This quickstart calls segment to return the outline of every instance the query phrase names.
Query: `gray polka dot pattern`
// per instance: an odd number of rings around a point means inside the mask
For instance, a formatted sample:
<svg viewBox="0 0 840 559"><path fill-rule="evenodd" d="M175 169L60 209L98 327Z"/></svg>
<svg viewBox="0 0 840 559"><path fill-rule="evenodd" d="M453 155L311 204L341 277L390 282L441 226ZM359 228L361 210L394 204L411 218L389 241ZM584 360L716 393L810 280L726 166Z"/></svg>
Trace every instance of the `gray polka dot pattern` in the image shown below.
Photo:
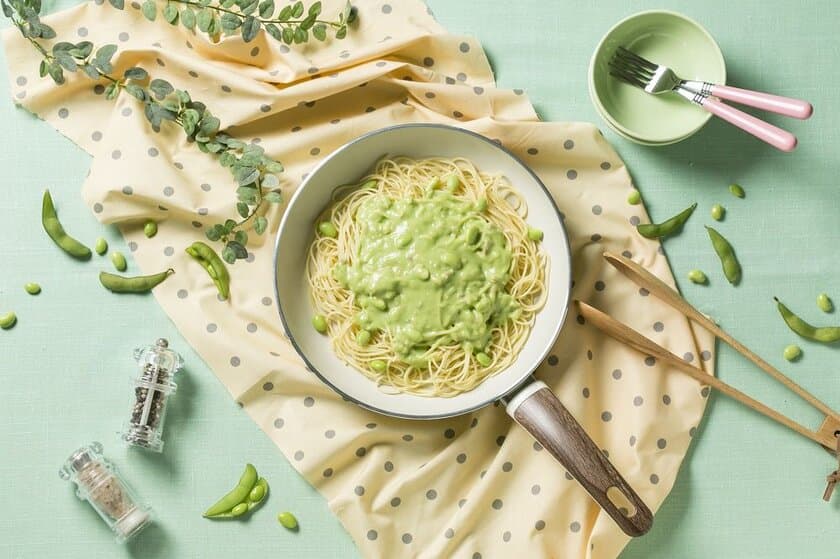
<svg viewBox="0 0 840 559"><path fill-rule="evenodd" d="M412 542L413 538L411 534L407 533L404 533L401 538L402 542L406 544L410 544Z"/></svg>
<svg viewBox="0 0 840 559"><path fill-rule="evenodd" d="M137 250L138 246L136 242L132 241L128 243L128 247L130 251L130 252L134 252Z"/></svg>
<svg viewBox="0 0 840 559"><path fill-rule="evenodd" d="M217 331L218 327L215 323L208 323L206 327L206 331L209 333L213 333Z"/></svg>
<svg viewBox="0 0 840 559"><path fill-rule="evenodd" d="M509 542L511 538L511 532L509 531L505 531L502 537L504 542Z"/></svg>
<svg viewBox="0 0 840 559"><path fill-rule="evenodd" d="M437 498L437 491L433 489L431 489L426 492L426 498L429 500L433 500Z"/></svg>
<svg viewBox="0 0 840 559"><path fill-rule="evenodd" d="M651 356L647 356L644 361L646 366L653 366L657 363L655 358Z"/></svg>
<svg viewBox="0 0 840 559"><path fill-rule="evenodd" d="M130 186L124 186L122 189L122 193L126 195L132 195L133 193L133 188Z"/></svg>
<svg viewBox="0 0 840 559"><path fill-rule="evenodd" d="M332 468L326 468L323 472L323 477L328 478L332 476L333 474L334 473Z"/></svg>
<svg viewBox="0 0 840 559"><path fill-rule="evenodd" d="M454 537L455 533L453 529L452 528L448 528L444 533L444 537L448 539L450 539Z"/></svg>
<svg viewBox="0 0 840 559"><path fill-rule="evenodd" d="M246 327L247 332L251 333L255 333L258 329L256 324L252 322L253 323L249 323Z"/></svg>
<svg viewBox="0 0 840 559"><path fill-rule="evenodd" d="M710 392L710 388L708 386L701 388L701 396L704 398L708 397L708 396Z"/></svg>
<svg viewBox="0 0 840 559"><path fill-rule="evenodd" d="M96 213L100 213L102 212L104 208L102 204L100 203L95 203L93 207L94 212Z"/></svg>
<svg viewBox="0 0 840 559"><path fill-rule="evenodd" d="M547 363L551 366L555 366L558 364L559 360L557 356L555 355L550 355L547 360Z"/></svg>
<svg viewBox="0 0 840 559"><path fill-rule="evenodd" d="M502 466L502 471L504 472L508 472L512 471L514 465L510 462L505 462Z"/></svg>
<svg viewBox="0 0 840 559"><path fill-rule="evenodd" d="M630 224L634 226L638 226L641 222L640 218L637 216L631 216L629 219Z"/></svg>
<svg viewBox="0 0 840 559"><path fill-rule="evenodd" d="M473 87L473 90L476 95L482 95L484 92L484 88L480 86L477 86Z"/></svg>
<svg viewBox="0 0 840 559"><path fill-rule="evenodd" d="M635 446L635 445L637 441L637 437L634 435L629 438L629 444L631 447Z"/></svg>
<svg viewBox="0 0 840 559"><path fill-rule="evenodd" d="M605 412L602 412L601 417L602 421L607 422L611 421L612 417L612 416L611 412L607 411L603 411Z"/></svg>
<svg viewBox="0 0 840 559"><path fill-rule="evenodd" d="M594 287L596 291L602 291L606 288L604 282L599 280L595 282Z"/></svg>
<svg viewBox="0 0 840 559"><path fill-rule="evenodd" d="M188 294L187 290L183 289L181 289L177 291L177 297L181 299L183 299L187 298Z"/></svg>
<svg viewBox="0 0 840 559"><path fill-rule="evenodd" d="M651 484L655 484L654 485L659 483L659 476L656 474L651 474L650 476L650 480Z"/></svg>
<svg viewBox="0 0 840 559"><path fill-rule="evenodd" d="M399 506L401 503L401 499L398 497L396 497L392 499L391 498L390 505L395 508Z"/></svg>
<svg viewBox="0 0 840 559"><path fill-rule="evenodd" d="M462 453L461 453L457 455L456 460L459 464L462 464L466 462L467 458L466 454Z"/></svg>
<svg viewBox="0 0 840 559"><path fill-rule="evenodd" d="M622 376L622 372L620 369L616 369L612 371L612 376L615 380L619 380Z"/></svg>
<svg viewBox="0 0 840 559"><path fill-rule="evenodd" d="M388 461L386 461L383 466L384 470L387 472L391 472L394 470L394 466L392 462Z"/></svg>
<svg viewBox="0 0 840 559"><path fill-rule="evenodd" d="M609 162L605 161L600 164L600 168L605 171L610 169L611 168L611 164Z"/></svg>
<svg viewBox="0 0 840 559"><path fill-rule="evenodd" d="M653 327L654 331L658 332L662 332L664 329L664 324L658 321L653 324Z"/></svg>
<svg viewBox="0 0 840 559"><path fill-rule="evenodd" d="M424 66L428 67L433 66L435 62L433 58L429 57L424 57L423 62Z"/></svg>
<svg viewBox="0 0 840 559"><path fill-rule="evenodd" d="M683 359L687 362L693 362L694 358L694 356L692 352L687 352L683 355Z"/></svg>
<svg viewBox="0 0 840 559"><path fill-rule="evenodd" d="M459 81L466 81L467 77L467 76L465 73L461 72L456 75L456 79Z"/></svg>
<svg viewBox="0 0 840 559"><path fill-rule="evenodd" d="M308 396L304 398L304 406L307 407L313 407L315 402L314 398L310 396Z"/></svg>
<svg viewBox="0 0 840 559"><path fill-rule="evenodd" d="M120 32L118 36L119 41L124 42L128 41L129 39L129 34L126 32Z"/></svg>
<svg viewBox="0 0 840 559"><path fill-rule="evenodd" d="M662 396L662 401L664 405L670 405L671 401L671 397L667 394L666 394Z"/></svg>
<svg viewBox="0 0 840 559"><path fill-rule="evenodd" d="M700 354L700 357L702 361L707 361L711 359L711 352L707 350L703 350Z"/></svg>
<svg viewBox="0 0 840 559"><path fill-rule="evenodd" d="M271 306L273 301L270 297L264 297L261 299L261 303L265 306Z"/></svg>
<svg viewBox="0 0 840 559"><path fill-rule="evenodd" d="M573 140L569 139L565 141L563 145L564 149L569 150L573 149L575 144Z"/></svg>
<svg viewBox="0 0 840 559"><path fill-rule="evenodd" d="M275 419L273 424L276 429L281 429L284 425L284 421L282 418L279 418Z"/></svg>
<svg viewBox="0 0 840 559"><path fill-rule="evenodd" d="M365 492L365 488L363 486L359 485L354 488L354 493L358 496L363 496Z"/></svg>
<svg viewBox="0 0 840 559"><path fill-rule="evenodd" d="M603 212L603 208L599 205L596 205L592 206L591 210L594 215L599 215Z"/></svg>
<svg viewBox="0 0 840 559"><path fill-rule="evenodd" d="M260 106L260 111L265 113L270 112L272 108L271 106L267 104L264 104Z"/></svg>
<svg viewBox="0 0 840 559"><path fill-rule="evenodd" d="M531 488L531 494L535 496L539 494L541 490L541 486L538 484L533 484Z"/></svg>
<svg viewBox="0 0 840 559"><path fill-rule="evenodd" d="M540 531L544 529L546 525L545 521L541 520L537 520L535 524L535 530Z"/></svg>
<svg viewBox="0 0 840 559"><path fill-rule="evenodd" d="M174 193L174 188L170 186L166 186L163 190L163 194L168 197L170 197L175 194ZM199 214L201 214L201 211L199 211ZM201 215L205 215L207 214L203 214Z"/></svg>
<svg viewBox="0 0 840 559"><path fill-rule="evenodd" d="M378 534L376 530L369 530L367 533L367 539L373 541L374 541L378 538Z"/></svg>
<svg viewBox="0 0 840 559"><path fill-rule="evenodd" d="M17 85L22 87L26 85L27 83L27 78L23 76L18 76L16 79L16 83Z"/></svg>
<svg viewBox="0 0 840 559"><path fill-rule="evenodd" d="M590 390L588 387L584 387L582 390L582 396L585 398L589 398L590 396Z"/></svg>
<svg viewBox="0 0 840 559"><path fill-rule="evenodd" d="M494 499L491 505L493 509L498 510L500 510L503 506L503 501L500 499Z"/></svg>
<svg viewBox="0 0 840 559"><path fill-rule="evenodd" d="M241 363L241 361L239 357L238 356L234 356L230 358L230 365L234 367L238 367Z"/></svg>
<svg viewBox="0 0 840 559"><path fill-rule="evenodd" d="M569 180L574 180L578 177L578 173L575 169L571 169L567 171L566 175Z"/></svg>
<svg viewBox="0 0 840 559"><path fill-rule="evenodd" d="M273 383L269 382L267 382L263 384L262 389L265 391L270 392L274 387Z"/></svg>
<svg viewBox="0 0 840 559"><path fill-rule="evenodd" d="M663 438L661 438L657 440L657 447L660 449L664 449L667 445L667 441Z"/></svg>
<svg viewBox="0 0 840 559"><path fill-rule="evenodd" d="M164 248L164 255L167 256L172 256L174 253L174 247L169 246Z"/></svg>
<svg viewBox="0 0 840 559"><path fill-rule="evenodd" d="M581 526L579 522L575 521L570 524L570 529L571 531L576 533L580 531L581 530Z"/></svg>
<svg viewBox="0 0 840 559"><path fill-rule="evenodd" d="M634 406L638 407L642 405L644 400L642 396L635 396L633 400L633 402Z"/></svg>
<svg viewBox="0 0 840 559"><path fill-rule="evenodd" d="M392 11L392 9L391 5L387 4L384 4L381 9L382 13L386 14L390 14Z"/></svg>

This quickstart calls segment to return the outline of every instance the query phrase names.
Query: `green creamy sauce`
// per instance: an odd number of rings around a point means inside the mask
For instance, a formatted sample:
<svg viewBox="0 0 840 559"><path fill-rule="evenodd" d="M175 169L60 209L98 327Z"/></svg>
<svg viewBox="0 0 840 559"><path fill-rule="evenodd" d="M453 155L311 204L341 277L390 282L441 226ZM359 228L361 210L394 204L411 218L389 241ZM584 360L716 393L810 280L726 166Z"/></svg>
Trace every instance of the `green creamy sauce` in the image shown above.
<svg viewBox="0 0 840 559"><path fill-rule="evenodd" d="M467 351L482 351L490 341L492 330L520 312L517 304L505 288L510 276L512 256L501 230L484 219L475 204L459 199L444 191L432 191L424 198L395 200L381 194L373 196L360 205L356 217L360 232L355 261L351 266L338 266L334 272L336 279L353 291L360 309L355 320L364 330L389 332L394 352L407 364L418 367L427 366L424 355L430 348L458 343Z"/></svg>

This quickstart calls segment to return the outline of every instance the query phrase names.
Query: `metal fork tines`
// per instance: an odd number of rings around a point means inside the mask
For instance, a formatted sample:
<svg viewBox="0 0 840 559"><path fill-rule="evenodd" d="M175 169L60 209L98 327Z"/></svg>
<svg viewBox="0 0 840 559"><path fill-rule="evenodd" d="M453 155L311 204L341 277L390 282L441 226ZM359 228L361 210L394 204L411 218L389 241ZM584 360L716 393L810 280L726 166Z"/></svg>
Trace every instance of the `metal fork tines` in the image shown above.
<svg viewBox="0 0 840 559"><path fill-rule="evenodd" d="M609 63L610 69L610 74L632 85L644 89L647 93L658 94L674 90L682 84L682 80L669 68L649 61L625 48L619 46Z"/></svg>

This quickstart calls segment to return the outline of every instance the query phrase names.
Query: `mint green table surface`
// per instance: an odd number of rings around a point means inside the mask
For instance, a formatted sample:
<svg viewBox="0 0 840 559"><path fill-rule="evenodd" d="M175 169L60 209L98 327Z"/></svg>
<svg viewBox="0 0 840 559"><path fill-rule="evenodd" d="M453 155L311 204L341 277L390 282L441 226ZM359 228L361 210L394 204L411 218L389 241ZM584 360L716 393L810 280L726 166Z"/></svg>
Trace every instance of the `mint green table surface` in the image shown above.
<svg viewBox="0 0 840 559"><path fill-rule="evenodd" d="M683 292L696 306L830 405L840 408L838 349L802 342L804 358L797 364L784 363L780 350L797 339L782 325L770 298L777 294L817 322L840 322L840 314L822 315L813 301L824 290L840 304L840 182L840 41L835 33L840 7L834 0L808 1L573 1L431 0L430 5L448 30L476 35L488 49L500 86L526 88L544 119L596 121L625 160L655 219L662 219L696 200L700 207L682 235L664 243ZM0 558L358 557L358 552L321 497L300 478L187 345L151 297L115 297L101 290L95 275L107 262L81 265L61 255L42 232L39 221L41 190L52 188L68 229L86 240L106 235L114 249L127 251L115 230L102 228L81 202L79 191L90 158L48 126L11 104L5 71L0 78L0 129L3 133L0 260L0 310L14 309L20 317L16 329L0 332ZM829 505L820 499L833 459L816 445L719 395L715 395L674 489L657 516L652 533L631 543L621 558L837 557L836 531L840 517L840 494ZM692 139L668 148L642 148L617 137L600 121L588 99L585 77L590 54L602 34L617 20L638 10L663 7L680 11L702 22L718 41L728 62L729 83L812 100L816 115L808 122L769 117L798 135L801 145L792 156L780 153L715 120ZM130 545L120 548L90 508L78 500L56 471L74 447L96 439L157 513L160 522ZM183 354L188 365L171 410L163 456L128 451L116 443L115 432L128 411L129 379L135 372L131 349L163 335ZM247 459L271 482L272 493L263 510L244 522L214 523L200 518L200 512L237 479ZM721 347L717 370L720 377L815 427L822 418L727 347ZM733 241L744 268L743 284L734 289L724 282L703 229L710 206L718 201L729 209L719 228ZM287 508L299 516L302 531L293 535L277 525L274 514ZM710 287L695 286L684 280L687 271L698 266L712 278ZM732 180L744 185L748 198L737 201L726 190ZM40 281L44 293L32 298L21 287L27 281ZM48 11L72 4L65 0Z"/></svg>

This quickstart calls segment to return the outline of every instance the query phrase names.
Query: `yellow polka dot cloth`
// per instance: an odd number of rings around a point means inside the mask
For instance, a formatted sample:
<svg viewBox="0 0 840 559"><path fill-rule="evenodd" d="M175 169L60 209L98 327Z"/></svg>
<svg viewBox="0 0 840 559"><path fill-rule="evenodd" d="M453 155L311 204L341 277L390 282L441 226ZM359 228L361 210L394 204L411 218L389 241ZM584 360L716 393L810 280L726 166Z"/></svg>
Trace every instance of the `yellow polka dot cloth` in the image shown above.
<svg viewBox="0 0 840 559"><path fill-rule="evenodd" d="M377 415L347 402L308 372L284 336L273 296L273 239L284 207L275 205L268 213L270 227L266 236L251 235L248 258L231 266L231 298L221 302L208 276L183 250L204 235L205 226L235 216L234 184L228 170L186 141L180 127L163 125L160 133L153 133L138 102L126 93L107 101L101 85L74 73L62 87L38 76L38 54L12 29L4 35L13 98L90 153L94 159L81 193L100 221L119 224L140 269L147 274L171 267L178 271L153 293L170 317L231 393L305 478L322 493L367 558L615 558L629 540L557 463L496 405L462 417L432 421L410 421ZM46 18L61 39L116 44L115 73L137 64L205 103L234 137L258 142L287 168L280 181L286 199L323 156L363 133L397 123L434 122L464 127L496 140L522 158L546 183L564 214L573 253L574 297L590 302L712 373L713 339L605 264L600 254L606 250L627 255L673 285L673 280L659 243L641 238L632 226L648 219L643 207L626 204L632 182L621 160L591 123L541 123L523 91L497 89L483 48L472 38L447 34L420 0L358 0L359 19L345 39L287 47L262 33L248 45L234 35L213 43L204 34L144 19L136 2L119 11L106 4L89 2ZM611 340L571 313L553 352L535 374L549 384L649 506L655 511L669 492L705 407L708 389ZM141 228L147 217L159 221L159 234L149 240ZM324 2L324 15L339 13L340 1Z"/></svg>

